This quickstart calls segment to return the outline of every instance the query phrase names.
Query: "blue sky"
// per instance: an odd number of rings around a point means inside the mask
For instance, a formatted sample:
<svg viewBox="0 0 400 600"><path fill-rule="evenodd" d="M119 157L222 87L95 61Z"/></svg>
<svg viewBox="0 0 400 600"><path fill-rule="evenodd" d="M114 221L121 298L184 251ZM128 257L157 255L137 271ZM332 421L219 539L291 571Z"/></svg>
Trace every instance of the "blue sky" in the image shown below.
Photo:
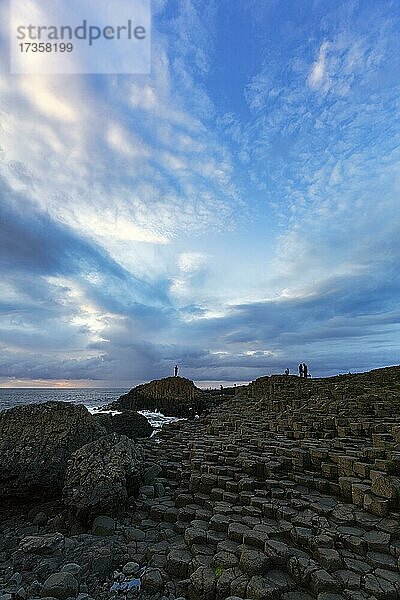
<svg viewBox="0 0 400 600"><path fill-rule="evenodd" d="M400 5L392 1L235 0L154 0L152 70L150 76L11 76L2 51L0 87L0 385L127 385L171 374L174 363L181 365L181 374L197 381L247 381L307 361L314 377L399 363L400 93Z"/></svg>

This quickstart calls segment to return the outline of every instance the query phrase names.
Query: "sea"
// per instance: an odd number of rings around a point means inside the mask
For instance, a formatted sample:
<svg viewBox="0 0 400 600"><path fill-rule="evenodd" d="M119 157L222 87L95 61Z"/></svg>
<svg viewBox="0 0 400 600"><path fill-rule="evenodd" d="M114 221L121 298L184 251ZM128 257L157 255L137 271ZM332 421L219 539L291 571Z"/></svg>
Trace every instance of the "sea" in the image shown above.
<svg viewBox="0 0 400 600"><path fill-rule="evenodd" d="M104 407L121 396L129 391L127 388L70 388L66 389L40 388L0 388L0 410L8 409L17 406L35 403L41 403L49 401L58 401L69 402L75 404L82 404L86 406L90 412L94 413L99 412L104 412ZM157 432L164 424L178 421L178 418L164 416L162 413L149 411L138 411L148 419Z"/></svg>

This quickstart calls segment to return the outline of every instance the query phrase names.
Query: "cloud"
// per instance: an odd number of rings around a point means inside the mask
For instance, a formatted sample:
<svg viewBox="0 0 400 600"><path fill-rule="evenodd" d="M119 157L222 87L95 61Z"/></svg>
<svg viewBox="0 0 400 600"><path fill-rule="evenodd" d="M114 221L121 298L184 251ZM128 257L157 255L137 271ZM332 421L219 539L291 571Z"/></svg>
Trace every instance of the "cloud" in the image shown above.
<svg viewBox="0 0 400 600"><path fill-rule="evenodd" d="M172 277L170 291L172 295L181 302L189 300L195 295L201 293L200 291L205 287L205 279L207 275L207 266L209 259L207 255L197 252L184 252L178 256L178 274ZM192 314L189 312L189 318L192 318Z"/></svg>
<svg viewBox="0 0 400 600"><path fill-rule="evenodd" d="M319 54L318 59L314 64L312 69L308 81L311 88L317 88L321 86L326 76L326 61L327 53L329 49L329 42L325 41L322 44L319 50Z"/></svg>
<svg viewBox="0 0 400 600"><path fill-rule="evenodd" d="M187 273L191 273L199 271L203 267L207 261L207 257L203 254L198 252L184 252L179 257L178 263L180 270Z"/></svg>
<svg viewBox="0 0 400 600"><path fill-rule="evenodd" d="M61 76L9 77L3 63L4 85L0 106L4 132L2 176L13 189L23 191L28 201L57 219L61 219L84 236L89 235L119 261L132 266L136 252L142 252L131 243L165 244L184 231L201 232L212 229L219 230L229 222L233 225L238 196L231 179L229 151L221 146L217 136L205 121L207 115L203 108L210 103L205 92L193 103L193 94L187 95L188 85L186 59L195 51L200 56L199 40L181 39L181 26L193 25L195 31L203 20L197 8L189 2L183 6L179 20L171 19L170 27L176 29L176 46L169 48L168 41L156 27L165 8L162 2L155 6L154 65L152 77L130 78L100 78L96 81L76 76L66 78ZM213 165L214 183L205 181L211 170L204 165ZM201 40L201 46L206 48L205 40Z"/></svg>
<svg viewBox="0 0 400 600"><path fill-rule="evenodd" d="M117 152L130 157L137 155L144 157L149 155L148 149L138 140L133 138L133 136L126 133L119 123L109 123L107 128L106 139L111 149L115 150Z"/></svg>
<svg viewBox="0 0 400 600"><path fill-rule="evenodd" d="M307 361L315 375L382 366L396 361L400 317L396 302L399 295L399 161L398 90L393 83L400 54L396 20L383 6L315 5L309 11L292 13L280 2L237 7L254 45L242 46L239 53L221 52L225 32L238 17L228 3L185 1L174 11L168 2L156 2L152 77L10 77L2 65L0 109L1 156L0 167L0 275L3 283L0 310L0 378L91 381L119 384L167 375L178 362L184 375L199 380L247 380Z"/></svg>
<svg viewBox="0 0 400 600"><path fill-rule="evenodd" d="M71 104L62 99L61 95L52 89L51 79L47 77L34 77L30 76L21 78L20 88L24 95L34 107L45 117L51 120L59 121L69 123L75 123L79 120L77 112Z"/></svg>

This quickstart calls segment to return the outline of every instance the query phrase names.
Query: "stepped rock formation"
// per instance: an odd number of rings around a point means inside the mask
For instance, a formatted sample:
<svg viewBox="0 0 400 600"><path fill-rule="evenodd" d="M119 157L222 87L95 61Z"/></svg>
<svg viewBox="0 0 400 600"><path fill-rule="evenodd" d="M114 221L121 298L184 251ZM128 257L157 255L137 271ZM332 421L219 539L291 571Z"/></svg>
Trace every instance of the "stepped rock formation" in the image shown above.
<svg viewBox="0 0 400 600"><path fill-rule="evenodd" d="M196 420L185 420L165 426L155 437L141 440L144 465L152 465L144 476L135 507L128 505L124 515L98 517L90 534L79 535L67 524L68 537L59 533L66 512L61 505L52 512L40 506L35 517L23 514L4 524L0 568L0 578L5 580L4 589L11 595L22 582L28 600L36 599L47 591L45 580L69 567L71 573L83 573L91 599L112 600L112 584L125 585L145 567L140 596L144 600L394 600L400 599L400 366L357 375L346 375L324 379L300 380L295 376L266 376L236 390L236 394ZM88 466L100 450L96 444L96 451L85 452L86 470L90 478Z"/></svg>
<svg viewBox="0 0 400 600"><path fill-rule="evenodd" d="M167 416L184 417L190 417L203 410L206 406L205 395L200 389L195 386L193 382L185 378L179 377L170 377L159 380L155 380L145 384L140 385L134 388L114 402L110 404L107 408L111 410L147 410L160 412Z"/></svg>
<svg viewBox="0 0 400 600"><path fill-rule="evenodd" d="M165 427L159 435L161 443L155 446L145 442L149 460L158 460L163 469L163 486L171 491L166 497L143 500L136 518L137 526L147 535L150 527L165 531L170 522L174 525L169 548L162 549L156 544L146 548L146 557L152 567L158 565L165 585L172 579L180 593L189 600L251 599L312 600L379 600L400 598L400 367L363 374L302 381L295 377L278 376L264 377L240 389L238 394L195 422L181 422Z"/></svg>
<svg viewBox="0 0 400 600"><path fill-rule="evenodd" d="M75 450L105 434L105 429L96 422L85 407L63 402L47 402L40 404L33 404L17 407L0 412L0 498L6 499L17 498L27 498L31 499L56 496L61 492L67 461L70 456Z"/></svg>

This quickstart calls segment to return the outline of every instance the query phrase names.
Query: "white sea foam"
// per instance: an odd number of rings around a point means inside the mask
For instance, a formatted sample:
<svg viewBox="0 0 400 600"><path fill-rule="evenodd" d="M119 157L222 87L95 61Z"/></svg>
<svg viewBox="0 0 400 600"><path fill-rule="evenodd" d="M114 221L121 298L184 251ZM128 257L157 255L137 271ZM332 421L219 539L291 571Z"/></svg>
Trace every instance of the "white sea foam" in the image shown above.
<svg viewBox="0 0 400 600"><path fill-rule="evenodd" d="M147 418L147 419L154 428L153 436L161 429L163 425L180 421L185 419L180 418L176 417L166 416L159 412L146 410L138 411L138 412ZM101 407L89 407L88 410L93 414L98 414L102 413L114 415L121 414L123 413L121 411L109 410L105 410Z"/></svg>

